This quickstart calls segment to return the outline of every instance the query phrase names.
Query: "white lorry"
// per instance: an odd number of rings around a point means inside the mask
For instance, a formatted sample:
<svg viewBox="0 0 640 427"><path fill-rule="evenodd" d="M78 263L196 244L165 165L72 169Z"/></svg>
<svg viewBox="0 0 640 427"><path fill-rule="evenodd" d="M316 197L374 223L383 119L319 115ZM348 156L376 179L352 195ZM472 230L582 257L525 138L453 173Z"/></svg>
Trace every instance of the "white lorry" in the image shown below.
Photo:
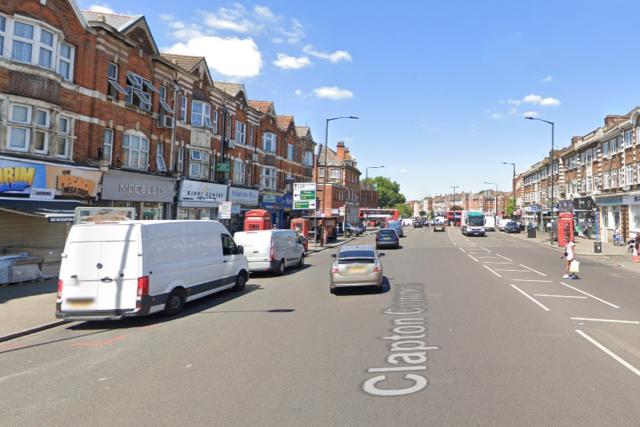
<svg viewBox="0 0 640 427"><path fill-rule="evenodd" d="M249 268L241 246L236 245L226 228L217 221L110 221L74 225L69 232L64 249L59 277L56 310L56 317L75 320L107 320L133 316L141 316L161 311L168 315L174 315L180 312L186 302L230 288L242 291L249 277Z"/></svg>

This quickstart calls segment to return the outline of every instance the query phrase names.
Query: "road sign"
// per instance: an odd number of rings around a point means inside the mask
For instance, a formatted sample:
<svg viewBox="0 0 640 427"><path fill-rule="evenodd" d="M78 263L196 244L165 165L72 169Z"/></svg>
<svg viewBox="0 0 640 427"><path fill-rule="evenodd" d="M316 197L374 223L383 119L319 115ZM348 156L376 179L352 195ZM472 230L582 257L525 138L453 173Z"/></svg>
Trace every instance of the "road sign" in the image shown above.
<svg viewBox="0 0 640 427"><path fill-rule="evenodd" d="M312 209L316 209L316 200L317 196L315 183L309 182L305 182L301 183L293 183L293 209L303 210Z"/></svg>
<svg viewBox="0 0 640 427"><path fill-rule="evenodd" d="M219 206L218 218L221 219L229 219L231 218L232 210L232 202L228 201L224 201L226 202L221 202Z"/></svg>
<svg viewBox="0 0 640 427"><path fill-rule="evenodd" d="M219 172L229 172L230 170L230 164L229 162L225 162L223 163L218 163L216 166L216 171Z"/></svg>

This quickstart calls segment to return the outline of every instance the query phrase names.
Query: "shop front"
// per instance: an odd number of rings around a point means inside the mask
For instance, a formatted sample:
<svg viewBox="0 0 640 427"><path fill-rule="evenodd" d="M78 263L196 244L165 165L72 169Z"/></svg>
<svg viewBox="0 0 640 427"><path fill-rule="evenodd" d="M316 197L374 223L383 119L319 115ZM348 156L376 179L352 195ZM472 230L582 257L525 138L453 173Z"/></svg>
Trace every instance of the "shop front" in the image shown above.
<svg viewBox="0 0 640 427"><path fill-rule="evenodd" d="M619 195L612 196L596 197L595 202L597 209L596 214L599 224L599 236L602 241L613 241L613 238L615 231L622 228L622 220L623 196Z"/></svg>
<svg viewBox="0 0 640 427"><path fill-rule="evenodd" d="M536 228L541 224L541 214L542 210L540 206L536 205L529 206L524 206L524 213L522 216L525 225L529 226L530 223Z"/></svg>
<svg viewBox="0 0 640 427"><path fill-rule="evenodd" d="M0 233L0 257L6 259L27 255L38 260L41 277L55 277L58 272L61 253L64 247L67 232L74 219L74 208L86 205L96 198L102 173L98 169L35 161L26 161L0 156L0 221L2 233Z"/></svg>
<svg viewBox="0 0 640 427"><path fill-rule="evenodd" d="M270 212L272 216L272 221L273 225L277 228L284 228L284 196L280 193L263 193L261 197L260 203L260 207Z"/></svg>
<svg viewBox="0 0 640 427"><path fill-rule="evenodd" d="M591 197L581 197L573 199L573 212L574 216L576 233L581 237L592 239L595 238L596 208L595 200Z"/></svg>
<svg viewBox="0 0 640 427"><path fill-rule="evenodd" d="M259 192L256 190L237 187L230 187L229 192L229 199L232 203L232 209L229 229L232 233L238 231L242 231L244 228L244 217L246 212L259 206Z"/></svg>
<svg viewBox="0 0 640 427"><path fill-rule="evenodd" d="M223 184L195 181L185 179L180 182L180 189L178 194L177 211L177 219L190 220L213 220L218 219L219 204L227 200L227 186Z"/></svg>
<svg viewBox="0 0 640 427"><path fill-rule="evenodd" d="M640 232L640 194L635 194L631 195L623 196L623 205L627 207L628 213L628 222L629 238L635 238L636 234Z"/></svg>
<svg viewBox="0 0 640 427"><path fill-rule="evenodd" d="M174 197L176 180L172 178L118 171L108 171L103 177L100 206L135 208L137 219L144 220L153 220L170 219L172 215L171 208Z"/></svg>
<svg viewBox="0 0 640 427"><path fill-rule="evenodd" d="M285 193L283 197L283 213L284 215L283 228L288 229L290 228L291 221L295 216L296 212L293 209L293 193Z"/></svg>

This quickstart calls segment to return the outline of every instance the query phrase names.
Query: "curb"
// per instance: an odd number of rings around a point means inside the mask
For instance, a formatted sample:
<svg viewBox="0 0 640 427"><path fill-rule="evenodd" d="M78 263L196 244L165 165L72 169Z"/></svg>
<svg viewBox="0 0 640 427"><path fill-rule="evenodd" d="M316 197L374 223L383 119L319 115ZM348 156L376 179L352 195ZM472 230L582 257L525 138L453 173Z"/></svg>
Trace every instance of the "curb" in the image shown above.
<svg viewBox="0 0 640 427"><path fill-rule="evenodd" d="M71 322L68 320L60 320L30 328L20 331L8 334L0 337L0 342L4 342L28 335L56 327L66 323Z"/></svg>
<svg viewBox="0 0 640 427"><path fill-rule="evenodd" d="M336 244L332 246L324 246L319 249L314 249L312 253L310 249L307 254L307 257L314 255L325 250L334 248L339 247L356 239L358 237L352 237L347 240L345 240Z"/></svg>

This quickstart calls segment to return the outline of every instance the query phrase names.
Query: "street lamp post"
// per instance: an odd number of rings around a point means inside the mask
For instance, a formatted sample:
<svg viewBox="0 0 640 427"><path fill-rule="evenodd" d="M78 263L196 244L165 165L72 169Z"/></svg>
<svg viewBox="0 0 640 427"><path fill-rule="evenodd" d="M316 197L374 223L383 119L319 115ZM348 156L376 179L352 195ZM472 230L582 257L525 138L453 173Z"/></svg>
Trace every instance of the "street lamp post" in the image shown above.
<svg viewBox="0 0 640 427"><path fill-rule="evenodd" d="M325 135L325 148L323 170L323 191L321 204L323 217L325 212L326 185L328 170L327 166L328 148L328 141L329 123L332 121L342 119L352 119L356 120L360 117L352 116L339 116L341 117L326 118ZM318 234L317 225L317 208L314 217L314 224L315 230L314 239L317 243ZM318 174L316 174L316 192L317 190L317 182Z"/></svg>
<svg viewBox="0 0 640 427"><path fill-rule="evenodd" d="M524 119L540 121L550 125L551 127L551 151L550 155L551 171L550 175L551 185L550 207L551 225L549 233L550 233L550 242L553 246L554 241L553 237L554 213L554 155L554 144L555 122L549 121L542 119L528 116Z"/></svg>
<svg viewBox="0 0 640 427"><path fill-rule="evenodd" d="M451 186L451 187L453 190L453 204L452 208L453 216L453 222L455 226L455 211L456 193L456 188L457 190L458 186Z"/></svg>
<svg viewBox="0 0 640 427"><path fill-rule="evenodd" d="M514 216L514 212L516 207L516 194L515 196L516 190L516 186L515 182L516 176L516 164L513 162L502 162L502 164L507 165L512 165L513 169L512 190L513 206L512 217Z"/></svg>
<svg viewBox="0 0 640 427"><path fill-rule="evenodd" d="M365 182L368 181L368 170L371 169L375 169L382 168L386 167L383 165L379 165L381 166L374 166L366 167L365 172Z"/></svg>

